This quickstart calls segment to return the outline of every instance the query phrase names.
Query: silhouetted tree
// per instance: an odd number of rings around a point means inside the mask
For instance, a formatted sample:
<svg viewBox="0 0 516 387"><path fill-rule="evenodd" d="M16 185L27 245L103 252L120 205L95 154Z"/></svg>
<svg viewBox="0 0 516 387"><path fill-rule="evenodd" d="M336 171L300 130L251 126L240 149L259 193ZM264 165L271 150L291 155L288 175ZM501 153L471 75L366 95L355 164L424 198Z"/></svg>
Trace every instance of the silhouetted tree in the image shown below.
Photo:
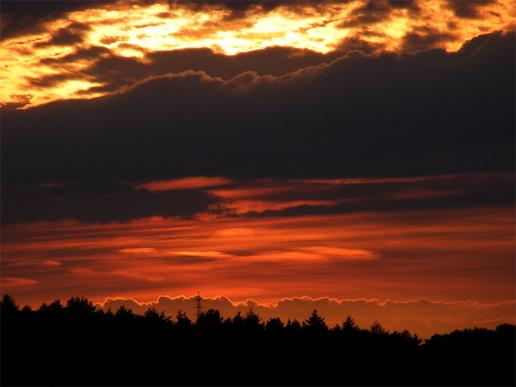
<svg viewBox="0 0 516 387"><path fill-rule="evenodd" d="M2 301L0 305L0 312L8 314L13 313L18 311L18 307L15 302L14 298L7 294L3 296Z"/></svg>
<svg viewBox="0 0 516 387"><path fill-rule="evenodd" d="M180 310L177 312L175 325L181 330L186 330L191 328L192 324L191 320L188 318L186 313L184 313Z"/></svg>
<svg viewBox="0 0 516 387"><path fill-rule="evenodd" d="M134 319L134 315L131 309L127 308L127 307L123 305L119 307L115 313L115 316L118 320L123 321L127 321L132 320Z"/></svg>
<svg viewBox="0 0 516 387"><path fill-rule="evenodd" d="M296 333L301 331L301 325L298 320L294 319L295 320L288 319L287 323L286 324L286 328L288 331Z"/></svg>
<svg viewBox="0 0 516 387"><path fill-rule="evenodd" d="M374 321L370 328L370 332L373 334L378 335L385 335L387 332L385 330L378 321Z"/></svg>
<svg viewBox="0 0 516 387"><path fill-rule="evenodd" d="M171 385L233 385L248 381L251 374L253 384L345 385L514 385L516 326L507 324L500 325L494 330L479 328L456 330L447 334L435 335L423 342L409 331L389 332L376 322L367 330L361 330L349 315L340 326L329 329L323 318L315 311L301 324L296 320L288 320L285 325L279 318L271 318L265 323L251 310L243 316L239 313L224 320L219 311L211 309L201 314L194 324L185 313L179 312L174 321L152 306L141 316L122 306L114 313L101 311L85 298L71 298L64 308L58 300L35 311L24 307L21 312L11 296L4 296L0 302L1 355L0 374L2 385Z"/></svg>
<svg viewBox="0 0 516 387"><path fill-rule="evenodd" d="M251 309L246 313L245 319L244 317L243 322L243 324L246 330L249 332L257 333L263 330L263 324L260 317Z"/></svg>
<svg viewBox="0 0 516 387"><path fill-rule="evenodd" d="M44 313L57 314L62 312L63 308L63 307L60 300L55 300L55 301L48 305L44 303L40 306L39 311L39 312Z"/></svg>
<svg viewBox="0 0 516 387"><path fill-rule="evenodd" d="M303 329L308 332L312 333L316 333L327 332L328 328L323 318L318 314L317 310L313 310L312 314L311 315L307 320L303 321Z"/></svg>
<svg viewBox="0 0 516 387"><path fill-rule="evenodd" d="M358 332L360 329L353 319L350 315L348 315L342 326L342 330L344 333L351 334Z"/></svg>
<svg viewBox="0 0 516 387"><path fill-rule="evenodd" d="M277 318L269 318L265 326L265 330L272 333L276 334L281 333L285 326L281 319Z"/></svg>
<svg viewBox="0 0 516 387"><path fill-rule="evenodd" d="M233 317L231 321L233 326L236 327L242 327L244 323L244 319L240 311L238 311Z"/></svg>
<svg viewBox="0 0 516 387"><path fill-rule="evenodd" d="M164 311L159 312L156 308L157 307L153 306L147 309L144 314L144 318L148 321L152 323L162 323L170 320L170 318L165 315Z"/></svg>
<svg viewBox="0 0 516 387"><path fill-rule="evenodd" d="M67 302L66 308L68 312L79 315L84 315L91 314L95 311L95 307L92 302L87 299L83 297L71 297Z"/></svg>
<svg viewBox="0 0 516 387"><path fill-rule="evenodd" d="M202 330L208 330L210 331L217 330L221 327L223 319L219 311L212 309L208 309L207 311L200 313L196 321L196 326Z"/></svg>

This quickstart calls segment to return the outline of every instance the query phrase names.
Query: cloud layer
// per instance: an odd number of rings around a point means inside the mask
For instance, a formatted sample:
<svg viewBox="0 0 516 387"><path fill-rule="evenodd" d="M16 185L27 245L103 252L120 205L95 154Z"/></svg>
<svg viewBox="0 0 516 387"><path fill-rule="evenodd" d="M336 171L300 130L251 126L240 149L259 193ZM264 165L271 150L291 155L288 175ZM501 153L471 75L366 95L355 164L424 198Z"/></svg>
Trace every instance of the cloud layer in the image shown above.
<svg viewBox="0 0 516 387"><path fill-rule="evenodd" d="M193 219L152 218L122 223L86 224L73 221L45 222L7 226L2 229L2 276L9 280L1 285L4 292L13 292L20 302L35 304L51 299L83 295L96 300L111 296L152 300L159 294L192 294L198 290L207 296L222 295L238 300L250 297L262 302L272 302L282 298L303 295L314 297L402 299L457 300L474 300L492 302L512 299L514 292L514 215L511 207L483 208L350 213L287 217L225 217L204 215Z"/></svg>
<svg viewBox="0 0 516 387"><path fill-rule="evenodd" d="M374 58L355 56L341 58L327 65L320 65L277 77L244 73L228 81L191 71L147 79L118 94L87 101L65 101L24 111L6 111L3 115L2 167L4 180L33 181L36 177L41 181L159 179L184 176L270 177L275 176L331 177L364 176L400 176L513 169L514 118L513 113L514 89L514 35L493 34L476 38L457 53L449 54L439 50L403 57L384 55Z"/></svg>
<svg viewBox="0 0 516 387"><path fill-rule="evenodd" d="M328 325L342 324L347 316L351 315L361 328L368 328L376 321L380 322L385 329L401 331L407 329L423 338L427 338L436 333L447 333L455 329L462 329L476 326L480 327L493 328L503 322L515 322L515 301L495 303L461 302L433 302L426 300L418 300L403 302L387 301L383 303L375 300L341 300L326 298L314 299L307 297L300 297L281 300L272 305L263 305L251 300L245 302L235 303L223 296L213 298L203 298L201 303L203 310L218 309L224 317L232 317L238 312L245 314L251 309L265 321L269 318L279 317L283 320L294 319L301 321L306 319L315 308L323 317ZM99 305L105 310L115 311L122 305L141 315L152 305L174 318L179 310L186 313L191 319L195 319L196 297L173 297L162 296L153 302L143 303L128 299L108 299Z"/></svg>
<svg viewBox="0 0 516 387"><path fill-rule="evenodd" d="M366 54L393 53L411 53L434 48L457 51L464 42L478 35L511 28L510 0L451 2L447 0L418 1L414 0L290 1L150 2L142 0L122 1L76 1L64 3L8 0L3 2L1 59L3 88L0 92L0 102L7 106L33 106L51 101L81 97L90 98L111 92L142 78L142 74L155 75L178 70L191 55L207 57L212 66L189 64L186 69L203 70L215 66L219 68L212 75L222 72L220 64L236 62L229 55L260 52L261 61L252 63L252 55L235 60L246 71L281 71L303 63L320 62L357 50ZM295 52L280 66L262 66L267 62L272 63L277 52L266 53L271 47L282 47ZM210 57L208 51L218 52Z"/></svg>
<svg viewBox="0 0 516 387"><path fill-rule="evenodd" d="M2 187L2 204L3 224L69 220L92 223L118 222L153 217L183 217L188 218L203 216L230 217L250 217L265 218L376 212L406 212L422 210L434 210L484 208L501 208L514 206L514 176L511 171L499 172L411 177L378 178L260 179L232 179L220 177L191 177L135 183L123 182L83 183L79 182L61 183L18 184L7 182Z"/></svg>

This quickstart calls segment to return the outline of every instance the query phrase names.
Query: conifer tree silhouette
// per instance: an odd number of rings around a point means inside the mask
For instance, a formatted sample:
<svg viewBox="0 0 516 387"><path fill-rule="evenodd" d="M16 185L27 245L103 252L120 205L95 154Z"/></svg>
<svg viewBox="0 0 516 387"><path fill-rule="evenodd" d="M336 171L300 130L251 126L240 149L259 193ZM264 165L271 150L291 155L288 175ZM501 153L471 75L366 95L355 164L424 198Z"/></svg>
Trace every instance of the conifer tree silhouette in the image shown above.
<svg viewBox="0 0 516 387"><path fill-rule="evenodd" d="M407 331L390 332L375 321L368 330L359 328L351 316L347 316L341 326L328 328L323 317L315 310L300 324L296 319L283 323L279 318L269 318L265 324L254 311L224 318L218 310L210 309L200 314L194 323L180 310L174 320L152 306L141 316L122 306L114 313L97 308L86 298L73 297L63 306L59 300L43 305L38 309L20 308L11 296L5 295L0 302L1 385L78 385L232 385L245 383L253 374L253 384L310 385L514 385L516 326L502 323L496 329L470 328L432 336L424 341Z"/></svg>

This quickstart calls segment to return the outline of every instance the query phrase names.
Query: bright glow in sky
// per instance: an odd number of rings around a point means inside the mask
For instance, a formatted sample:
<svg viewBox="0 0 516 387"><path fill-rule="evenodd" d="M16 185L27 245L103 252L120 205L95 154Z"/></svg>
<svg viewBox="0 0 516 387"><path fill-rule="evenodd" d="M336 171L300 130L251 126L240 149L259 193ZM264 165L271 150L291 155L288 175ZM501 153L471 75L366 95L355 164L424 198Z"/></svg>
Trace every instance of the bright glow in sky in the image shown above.
<svg viewBox="0 0 516 387"><path fill-rule="evenodd" d="M215 5L195 9L179 4L156 3L151 5L131 2L119 2L97 9L89 9L68 13L64 18L48 22L45 31L3 40L0 50L0 102L6 104L29 100L31 106L62 99L97 97L106 93L97 87L102 86L88 70L100 58L112 55L136 59L145 64L148 53L193 48L208 48L218 53L232 55L275 46L305 49L324 54L342 48L345 40L355 40L376 46L377 52L396 52L413 51L415 47L406 45L408 36L421 40L428 46L453 51L458 50L464 42L478 35L509 28L514 19L510 12L510 0L500 0L477 9L477 18L459 18L444 0L423 1L419 3L417 11L393 7L387 14L383 9L365 13L363 1L356 0L343 4L334 3L321 6L281 6L267 11L258 5L239 17L232 17L231 10ZM93 48L98 51L96 55L77 55L69 60L62 59Z"/></svg>

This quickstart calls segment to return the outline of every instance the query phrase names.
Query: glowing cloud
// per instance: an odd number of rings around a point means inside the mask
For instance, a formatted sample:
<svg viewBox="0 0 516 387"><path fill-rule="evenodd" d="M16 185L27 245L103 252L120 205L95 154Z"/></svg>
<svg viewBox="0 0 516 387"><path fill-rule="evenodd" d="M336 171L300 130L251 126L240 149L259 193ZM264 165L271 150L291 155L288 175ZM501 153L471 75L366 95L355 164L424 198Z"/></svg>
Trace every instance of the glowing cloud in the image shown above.
<svg viewBox="0 0 516 387"><path fill-rule="evenodd" d="M450 51L457 51L464 42L480 34L509 29L514 20L510 12L511 0L499 0L474 8L473 17L465 17L446 0L434 0L415 2L413 7L395 7L382 0L371 2L356 0L343 2L330 2L319 5L309 4L284 4L276 7L252 6L236 18L232 10L222 5L212 4L196 7L180 2L175 4L119 1L106 5L102 8L88 8L65 14L61 18L49 21L43 27L27 35L9 37L3 40L0 49L1 82L0 101L4 106L16 107L31 106L62 99L93 98L107 93L104 81L99 80L91 69L102 59L133 59L136 66L149 64L149 54L183 49L206 48L225 55L233 55L276 46L288 47L326 54L337 50L346 51L346 42L356 42L349 49L353 50L365 45L377 52L412 52L423 49L440 48Z"/></svg>
<svg viewBox="0 0 516 387"><path fill-rule="evenodd" d="M144 189L150 191L164 191L186 189L195 189L227 185L231 183L231 180L223 177L186 177L182 178L169 180L154 181L138 185L134 188L139 189Z"/></svg>

